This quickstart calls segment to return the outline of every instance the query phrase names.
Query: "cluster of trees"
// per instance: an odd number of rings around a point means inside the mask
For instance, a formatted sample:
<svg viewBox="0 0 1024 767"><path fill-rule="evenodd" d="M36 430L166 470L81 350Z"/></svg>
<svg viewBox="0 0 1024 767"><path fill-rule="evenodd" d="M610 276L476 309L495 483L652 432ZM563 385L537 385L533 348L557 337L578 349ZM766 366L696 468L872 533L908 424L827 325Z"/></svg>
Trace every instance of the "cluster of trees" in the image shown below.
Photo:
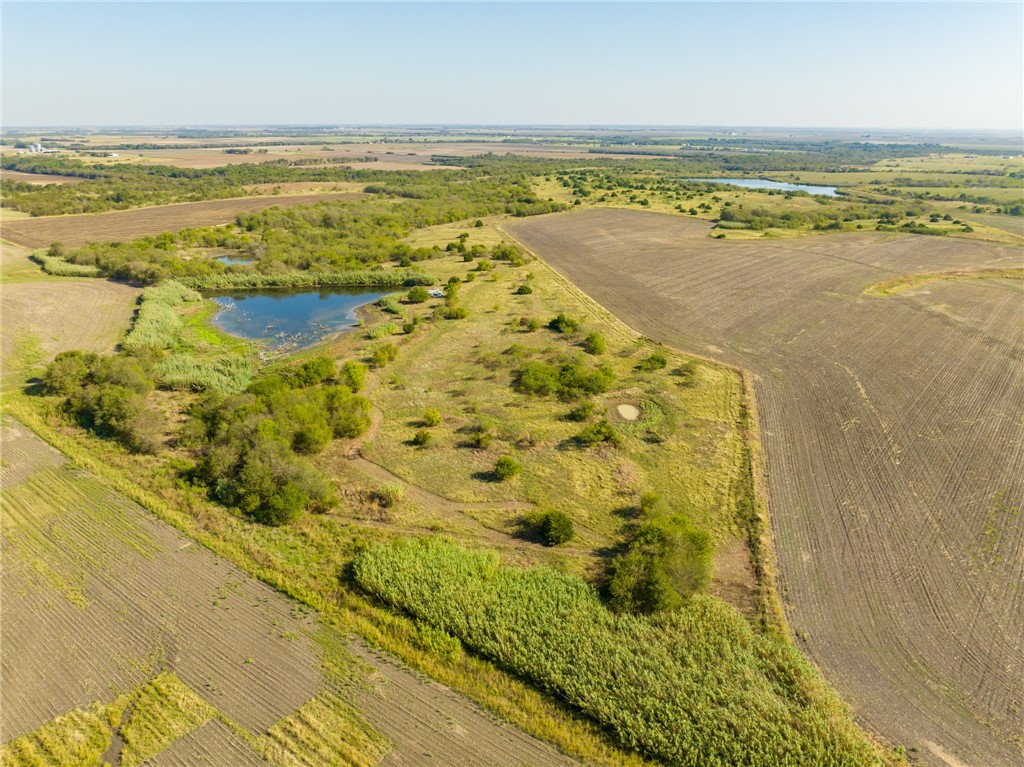
<svg viewBox="0 0 1024 767"><path fill-rule="evenodd" d="M102 437L116 440L135 452L154 453L160 450L165 423L162 414L147 402L147 396L154 388L152 360L145 356L109 356L67 350L57 355L41 377L44 393L62 397L62 408L85 428Z"/></svg>
<svg viewBox="0 0 1024 767"><path fill-rule="evenodd" d="M199 457L193 476L207 488L212 498L266 525L282 525L294 519L304 511L323 512L338 502L333 483L301 457L320 453L334 437L358 437L370 424L370 402L354 392L360 387L366 370L359 363L347 362L339 372L330 357L317 357L294 367L281 369L259 378L243 392L232 395L208 394L193 406L183 432L183 440L197 451Z"/></svg>
<svg viewBox="0 0 1024 767"><path fill-rule="evenodd" d="M513 389L520 393L541 396L556 395L566 401L578 400L588 396L603 393L608 389L615 379L614 372L607 365L591 366L580 359L571 359L555 364L541 361L529 361L514 371L512 385Z"/></svg>
<svg viewBox="0 0 1024 767"><path fill-rule="evenodd" d="M693 594L703 591L710 581L713 550L709 534L692 526L684 514L674 511L658 496L648 493L642 497L640 505L640 522L625 551L612 560L608 591L612 607L621 612L650 614L679 608Z"/></svg>
<svg viewBox="0 0 1024 767"><path fill-rule="evenodd" d="M399 241L416 229L496 213L526 215L559 209L559 204L536 201L520 181L488 177L477 181L420 183L409 190L417 194L397 200L373 199L328 202L285 209L276 208L237 217L236 226L197 228L139 238L131 242L90 244L70 251L55 242L50 255L78 265L95 266L102 276L148 285L168 277L195 283L258 272L271 278L293 271L335 271L370 266L393 260L404 266L443 254L441 248L413 248ZM253 265L224 264L212 258L181 257L180 251L195 248L215 248L233 251ZM472 255L521 264L525 255L519 246L502 244L471 250Z"/></svg>

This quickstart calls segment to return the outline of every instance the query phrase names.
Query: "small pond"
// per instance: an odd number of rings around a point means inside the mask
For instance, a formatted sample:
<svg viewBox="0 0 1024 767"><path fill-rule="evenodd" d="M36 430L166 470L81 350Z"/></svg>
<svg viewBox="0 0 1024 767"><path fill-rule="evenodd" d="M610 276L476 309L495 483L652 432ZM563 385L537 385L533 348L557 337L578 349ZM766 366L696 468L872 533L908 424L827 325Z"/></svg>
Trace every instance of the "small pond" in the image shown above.
<svg viewBox="0 0 1024 767"><path fill-rule="evenodd" d="M254 259L249 259L230 256L221 256L214 259L219 262L228 265L248 265L254 263Z"/></svg>
<svg viewBox="0 0 1024 767"><path fill-rule="evenodd" d="M684 180L693 182L722 184L746 188L771 189L782 191L801 191L816 195L838 196L837 187L788 183L761 179L733 178L692 178Z"/></svg>
<svg viewBox="0 0 1024 767"><path fill-rule="evenodd" d="M205 291L204 296L212 300L221 307L212 320L214 325L228 333L242 338L265 341L271 348L281 350L307 346L320 340L328 334L349 329L357 324L356 310L360 307L375 302L388 292L380 288L340 287L334 288L291 290L286 289L227 291Z"/></svg>

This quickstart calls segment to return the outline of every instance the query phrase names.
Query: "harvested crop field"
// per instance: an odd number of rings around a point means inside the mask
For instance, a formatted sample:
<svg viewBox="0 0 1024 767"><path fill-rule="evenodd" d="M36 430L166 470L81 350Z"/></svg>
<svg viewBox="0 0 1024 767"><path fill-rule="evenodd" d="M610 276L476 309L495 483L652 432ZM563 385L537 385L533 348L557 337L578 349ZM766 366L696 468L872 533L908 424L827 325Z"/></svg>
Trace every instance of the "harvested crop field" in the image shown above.
<svg viewBox="0 0 1024 767"><path fill-rule="evenodd" d="M49 174L43 174L9 170L5 170L0 171L0 180L39 185L57 184L80 183L86 179L80 177Z"/></svg>
<svg viewBox="0 0 1024 767"><path fill-rule="evenodd" d="M276 206L288 207L325 201L361 198L364 194L355 192L328 192L311 194L236 198L176 204L104 213L46 217L6 222L3 227L3 238L33 248L46 247L57 240L72 248L89 242L112 241L125 241L142 236L177 230L188 227L214 226L232 222L238 214L255 212Z"/></svg>
<svg viewBox="0 0 1024 767"><path fill-rule="evenodd" d="M156 519L88 473L76 468L19 422L9 418L0 422L3 459L0 464L3 631L0 663L0 764L16 766L71 763L63 746L88 734L96 754L115 765L131 751L133 764L174 765L194 764L367 767L381 761L396 765L436 764L436 754L465 765L568 765L573 763L549 746L483 713L477 706L440 685L422 679L387 656L329 632L294 603ZM342 667L324 657L319 643L325 639L346 645L356 660ZM337 673L355 674L353 683L336 682Z"/></svg>
<svg viewBox="0 0 1024 767"><path fill-rule="evenodd" d="M1022 266L1020 249L944 238L866 233L771 242L714 240L705 225L673 216L616 209L543 216L509 225L507 230L637 330L667 343L744 366L754 374L781 593L797 641L823 669L862 721L893 743L917 748L928 765L1020 765L1024 724L1024 524L1024 292L1019 281L997 279L931 283L893 297L864 296L865 288L902 274Z"/></svg>
<svg viewBox="0 0 1024 767"><path fill-rule="evenodd" d="M4 375L16 373L25 367L45 362L61 351L73 349L101 352L111 352L129 326L140 290L101 279L74 279L58 278L4 283L0 291L0 316L3 326L0 348L2 353Z"/></svg>

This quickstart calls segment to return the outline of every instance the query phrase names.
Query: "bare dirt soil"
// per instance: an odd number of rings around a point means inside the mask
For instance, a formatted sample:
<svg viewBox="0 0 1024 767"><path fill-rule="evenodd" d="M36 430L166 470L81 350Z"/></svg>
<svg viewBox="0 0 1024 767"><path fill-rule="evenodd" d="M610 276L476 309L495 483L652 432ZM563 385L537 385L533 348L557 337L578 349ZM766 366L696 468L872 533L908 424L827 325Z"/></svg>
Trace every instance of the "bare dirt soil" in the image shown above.
<svg viewBox="0 0 1024 767"><path fill-rule="evenodd" d="M503 724L480 709L467 710L466 700L441 685L416 677L384 655L357 646L352 649L358 657L375 668L370 687L357 695L357 706L368 720L398 746L386 756L381 764L396 767L411 765L462 765L485 764L489 767L567 767L578 763L539 741L526 737L511 725Z"/></svg>
<svg viewBox="0 0 1024 767"><path fill-rule="evenodd" d="M79 183L85 180L81 177L47 174L32 173L28 172L7 170L0 171L0 180L4 180L21 183L27 183L37 185Z"/></svg>
<svg viewBox="0 0 1024 767"><path fill-rule="evenodd" d="M272 741L287 746L279 764L337 765L336 755L349 748L348 764L373 764L380 757L379 745L361 754L356 740L350 749L337 729L344 723L317 726L318 703L326 688L319 649L311 637L317 625L307 611L167 526L86 472L76 468L18 421L0 420L2 456L0 463L0 544L3 641L0 650L0 745L33 731L70 710L117 697L168 669L234 725L214 718L170 745L149 763L157 765L266 763L256 753ZM336 692L359 707L366 720L392 741L387 763L406 765L464 764L469 766L573 764L555 749L486 714L477 705L353 640L348 647L369 673ZM288 746L287 733L302 737Z"/></svg>
<svg viewBox="0 0 1024 767"><path fill-rule="evenodd" d="M0 337L4 375L16 373L22 366L46 362L61 351L72 349L100 352L111 352L129 326L140 290L101 279L59 279L8 282L0 286L0 319L2 326Z"/></svg>
<svg viewBox="0 0 1024 767"><path fill-rule="evenodd" d="M238 214L255 212L276 206L287 207L339 199L356 199L364 195L356 192L324 192L304 195L276 195L182 203L106 213L45 217L6 222L3 226L3 238L33 248L47 247L56 240L74 248L89 242L114 241L126 241L142 236L177 230L187 227L215 226L232 222Z"/></svg>
<svg viewBox="0 0 1024 767"><path fill-rule="evenodd" d="M654 213L605 210L552 215L510 224L506 230L640 332L676 346L749 368L754 374L782 596L799 645L820 665L860 718L892 743L918 747L929 765L1019 765L1024 763L1024 588L1024 295L1021 284L1007 279L933 283L894 297L865 296L865 287L899 275L960 269L1020 267L1024 258L1018 248L932 237L868 233L758 242L711 239L706 224Z"/></svg>

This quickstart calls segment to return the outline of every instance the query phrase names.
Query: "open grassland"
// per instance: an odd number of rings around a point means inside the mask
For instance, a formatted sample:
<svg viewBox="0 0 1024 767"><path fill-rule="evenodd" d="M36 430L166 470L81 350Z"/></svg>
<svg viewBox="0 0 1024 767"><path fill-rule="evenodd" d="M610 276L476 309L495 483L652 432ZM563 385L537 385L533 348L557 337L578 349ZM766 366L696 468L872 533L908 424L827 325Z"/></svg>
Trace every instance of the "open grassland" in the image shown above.
<svg viewBox="0 0 1024 767"><path fill-rule="evenodd" d="M931 283L893 297L863 296L870 285L907 274L956 270L1020 268L1019 248L895 234L840 235L779 243L710 241L705 225L672 217L625 211L588 211L547 216L507 227L513 235L642 333L750 368L755 376L782 593L795 636L868 725L892 742L915 748L928 764L1020 765L1024 719L1024 612L1020 584L1024 579L1024 444L1020 439L1024 409L1024 293L1019 280L960 280Z"/></svg>
<svg viewBox="0 0 1024 767"><path fill-rule="evenodd" d="M500 726L460 696L413 676L407 669L320 625L288 600L151 516L90 474L75 467L17 421L3 422L2 515L4 638L0 652L3 683L0 693L0 764L16 767L97 764L100 758L115 765L271 764L280 767L371 767L390 749L396 764L428 763L432 752L450 754L454 764L560 765L569 763L550 748L512 728ZM364 718L352 703L373 698Z"/></svg>
<svg viewBox="0 0 1024 767"><path fill-rule="evenodd" d="M331 200L357 199L363 194L355 192L323 192L312 194L276 195L182 203L107 213L44 217L4 222L3 236L10 241L32 248L46 247L57 240L70 247L83 245L88 242L125 241L144 236L176 231L188 227L214 226L232 222L238 214L255 212L276 206L287 207Z"/></svg>
<svg viewBox="0 0 1024 767"><path fill-rule="evenodd" d="M360 463L379 481L397 481L406 486L408 497L383 513L390 524L437 529L504 547L515 562L555 562L600 581L608 559L631 534L641 495L654 492L711 535L720 556L715 589L748 613L756 609L756 589L738 513L743 435L740 424L743 393L735 371L664 350L664 368L647 372L637 369L659 347L642 341L541 262L515 267L502 264L460 287L459 298L470 319L434 322L406 335L396 327L390 338L401 350L396 360L377 373L370 398L381 415L372 433L359 442ZM512 389L516 372L528 363L573 356L610 369L615 379L607 391L588 398L590 414L575 420L570 414L581 402L517 393ZM526 517L533 510L559 510L572 517L577 535L570 545L552 551L532 541ZM585 448L573 443L585 425L607 418L621 436L622 445ZM459 257L432 260L428 268L443 281L476 267ZM502 455L512 455L522 466L522 474L509 482L493 481L491 470ZM545 327L561 311L580 322L580 329L566 335ZM412 442L428 410L438 411L441 422L429 427L429 445ZM343 470L353 448L340 442L325 464L334 471ZM468 246L503 236L489 226L469 230ZM600 333L607 348L599 355L586 354L582 347L590 333ZM409 316L426 316L444 302L434 300L401 308ZM364 350L377 342L353 333L341 343ZM620 415L619 405L636 407L637 419L629 422ZM520 318L535 319L542 327L530 332ZM421 231L425 239L435 229L454 238L446 226ZM481 430L487 434L487 444L473 442ZM374 515L372 507L359 514L364 520Z"/></svg>

